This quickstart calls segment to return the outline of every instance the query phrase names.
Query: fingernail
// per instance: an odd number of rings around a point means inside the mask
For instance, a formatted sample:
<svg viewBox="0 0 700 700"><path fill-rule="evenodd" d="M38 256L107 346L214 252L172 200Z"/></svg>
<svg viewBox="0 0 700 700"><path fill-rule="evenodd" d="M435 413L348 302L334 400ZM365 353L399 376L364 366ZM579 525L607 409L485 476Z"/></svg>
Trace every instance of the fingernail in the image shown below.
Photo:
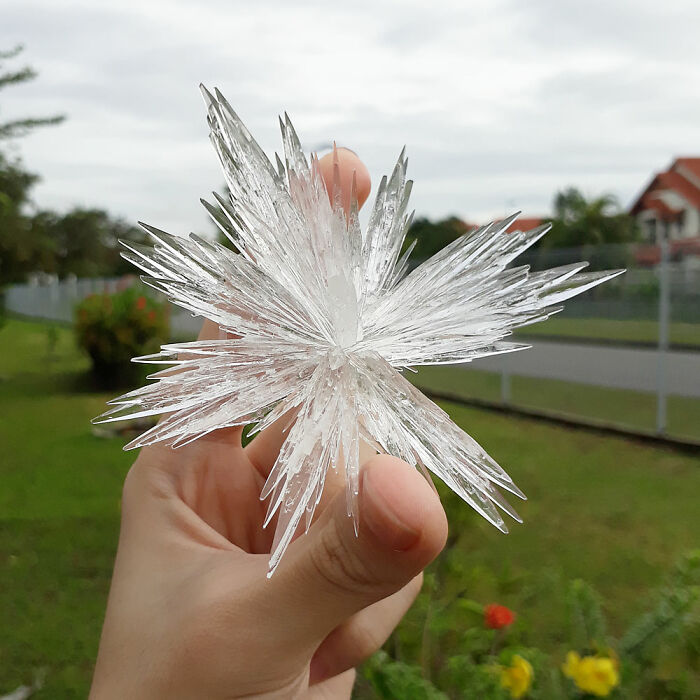
<svg viewBox="0 0 700 700"><path fill-rule="evenodd" d="M392 510L390 506L380 494L372 482L371 471L369 471L363 480L362 499L365 502L361 511L361 524L366 525L373 535L387 547L397 551L405 551L414 546L420 537L420 531L412 525L405 522L399 514Z"/></svg>

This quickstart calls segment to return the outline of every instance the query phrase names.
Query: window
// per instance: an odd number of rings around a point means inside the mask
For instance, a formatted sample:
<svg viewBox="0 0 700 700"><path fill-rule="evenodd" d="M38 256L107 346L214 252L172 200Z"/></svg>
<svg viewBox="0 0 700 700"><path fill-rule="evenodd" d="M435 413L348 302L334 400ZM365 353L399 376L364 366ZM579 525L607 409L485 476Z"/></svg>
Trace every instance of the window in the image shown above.
<svg viewBox="0 0 700 700"><path fill-rule="evenodd" d="M645 222L644 229L648 242L654 243L656 238L656 219L651 218Z"/></svg>

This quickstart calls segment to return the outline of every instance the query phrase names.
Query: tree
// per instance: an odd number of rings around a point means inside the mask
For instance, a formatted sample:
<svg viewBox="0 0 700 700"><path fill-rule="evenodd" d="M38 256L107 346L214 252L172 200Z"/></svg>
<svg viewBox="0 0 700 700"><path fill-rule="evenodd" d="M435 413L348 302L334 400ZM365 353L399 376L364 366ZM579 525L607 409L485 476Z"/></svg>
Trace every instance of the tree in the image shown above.
<svg viewBox="0 0 700 700"><path fill-rule="evenodd" d="M407 234L404 249L415 240L416 245L411 257L416 260L425 260L465 233L471 227L459 218L453 216L436 222L431 221L424 217L416 219L412 224Z"/></svg>
<svg viewBox="0 0 700 700"><path fill-rule="evenodd" d="M30 203L30 190L39 178L36 174L26 171L18 159L10 159L0 151L0 287L7 283L21 281L30 270L50 268L49 258L52 247L51 241L36 235L31 216L27 212ZM27 66L14 70L5 70L5 63L19 55L24 48L18 46L8 51L0 51L0 90L36 79L37 72ZM23 136L38 127L57 124L65 119L60 115L43 118L24 118L0 123L0 141Z"/></svg>
<svg viewBox="0 0 700 700"><path fill-rule="evenodd" d="M29 201L29 192L38 179L36 175L28 172L16 161L9 161L0 151L0 287L8 283L22 280L28 271L32 269L32 259L34 255L34 247L30 233L31 223L24 210Z"/></svg>
<svg viewBox="0 0 700 700"><path fill-rule="evenodd" d="M25 170L19 159L11 160L0 151L0 287L9 283L23 281L30 272L41 271L60 275L94 276L115 275L132 272L130 265L121 258L118 238L139 242L145 241L145 233L120 219L112 217L102 209L75 208L64 214L33 208L29 191L38 180L38 176ZM28 118L0 123L0 140L24 136L37 127L57 124L64 120L63 115L44 118ZM0 72L0 90L5 87L33 80L37 74L31 67L25 67L17 70ZM0 52L0 71L5 61L16 57L23 48L18 47L10 51Z"/></svg>
<svg viewBox="0 0 700 700"><path fill-rule="evenodd" d="M557 193L553 201L554 216L552 223L552 230L542 239L541 248L579 247L585 245L609 245L630 243L638 240L639 233L635 220L621 209L616 198L609 193L588 200L577 188L570 187Z"/></svg>
<svg viewBox="0 0 700 700"><path fill-rule="evenodd" d="M24 118L0 123L0 140L5 140L26 135L35 128L43 126L60 124L66 118L63 114L49 117L37 118ZM37 76L36 71L28 65L15 70L5 70L5 62L17 57L23 50L23 46L19 45L8 51L0 51L0 91L6 87L20 84L34 80Z"/></svg>
<svg viewBox="0 0 700 700"><path fill-rule="evenodd" d="M62 215L51 211L40 211L31 218L31 236L36 245L35 268L54 273L62 277L71 273L80 277L113 276L134 272L134 267L121 258L120 239L143 243L147 237L141 229L113 216L101 209L75 208ZM45 257L41 258L41 251L45 252Z"/></svg>

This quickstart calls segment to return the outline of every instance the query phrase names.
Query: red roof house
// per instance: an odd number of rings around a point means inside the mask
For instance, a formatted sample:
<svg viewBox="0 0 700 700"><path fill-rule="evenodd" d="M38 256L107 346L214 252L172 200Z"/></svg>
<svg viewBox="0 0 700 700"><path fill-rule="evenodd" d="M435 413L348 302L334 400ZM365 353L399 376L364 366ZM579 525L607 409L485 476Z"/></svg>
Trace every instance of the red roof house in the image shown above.
<svg viewBox="0 0 700 700"><path fill-rule="evenodd" d="M667 170L656 174L636 199L630 209L630 214L635 216L647 242L657 244L664 237L672 243L685 242L700 238L700 157L694 158L676 158Z"/></svg>
<svg viewBox="0 0 700 700"><path fill-rule="evenodd" d="M549 220L541 217L519 217L508 227L507 232L520 231L526 232L535 228L548 221Z"/></svg>

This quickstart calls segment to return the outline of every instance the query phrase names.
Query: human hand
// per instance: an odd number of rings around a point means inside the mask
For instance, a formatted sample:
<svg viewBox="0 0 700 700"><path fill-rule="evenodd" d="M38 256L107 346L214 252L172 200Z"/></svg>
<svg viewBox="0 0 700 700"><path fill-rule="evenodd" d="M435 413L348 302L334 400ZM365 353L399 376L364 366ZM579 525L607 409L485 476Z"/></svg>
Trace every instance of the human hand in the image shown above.
<svg viewBox="0 0 700 700"><path fill-rule="evenodd" d="M312 529L292 543L271 580L266 577L275 521L262 530L266 507L258 497L284 438L282 427L275 424L242 448L240 428L222 429L177 450L158 445L143 449L124 482L119 547L90 698L169 698L349 698L354 679L354 667L380 647L412 603L420 588L423 569L443 548L447 529L445 514L432 488L414 468L395 458L364 452L359 496L360 532L356 538L345 504L344 485L328 478ZM369 192L369 177L363 164L350 151L337 151L342 187L347 192L355 170L359 195L364 202ZM334 169L330 155L319 161L327 183ZM206 321L200 338L218 338L218 328Z"/></svg>

